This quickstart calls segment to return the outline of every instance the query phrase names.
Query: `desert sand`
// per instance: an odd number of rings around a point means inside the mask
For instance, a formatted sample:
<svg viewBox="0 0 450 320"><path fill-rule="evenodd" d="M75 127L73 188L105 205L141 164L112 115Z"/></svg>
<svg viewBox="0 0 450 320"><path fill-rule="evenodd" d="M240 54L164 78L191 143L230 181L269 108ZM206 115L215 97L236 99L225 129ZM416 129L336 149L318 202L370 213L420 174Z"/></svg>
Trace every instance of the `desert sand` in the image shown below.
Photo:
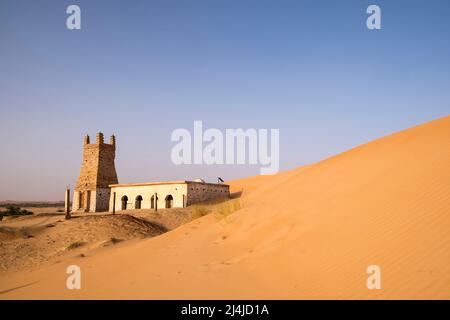
<svg viewBox="0 0 450 320"><path fill-rule="evenodd" d="M68 258L76 256L84 257L93 254L101 249L122 243L127 243L132 240L154 237L171 230L195 218L192 214L196 206L186 208L176 208L169 210L161 210L157 211L151 209L118 211L115 215L108 213L82 213L72 214L72 219L66 221L65 216L58 207L44 207L40 208L32 207L27 208L34 215L4 217L0 224L0 274L12 271L30 271L38 269L50 264L58 263ZM214 207L214 204L201 204L204 208Z"/></svg>
<svg viewBox="0 0 450 320"><path fill-rule="evenodd" d="M152 223L144 219L140 219L128 214L111 215L107 214L95 214L74 216L70 221L64 220L64 215L58 214L39 214L31 216L22 217L2 222L0 226L0 273L11 271L28 270L37 269L48 263L56 263L69 256L79 255L84 256L95 249L105 247L125 241L135 239L140 239L159 235L166 231L164 226Z"/></svg>
<svg viewBox="0 0 450 320"><path fill-rule="evenodd" d="M349 299L450 299L450 117L445 117L374 141L309 166L267 177L259 176L232 182L232 190L241 191L240 209L228 215L209 214L156 237L134 241L84 257L72 257L32 271L12 271L0 274L0 298L82 299L120 298L133 299ZM66 267L71 264L79 265L82 272L82 290L66 290ZM366 268L374 264L381 268L381 290L368 290L366 286Z"/></svg>

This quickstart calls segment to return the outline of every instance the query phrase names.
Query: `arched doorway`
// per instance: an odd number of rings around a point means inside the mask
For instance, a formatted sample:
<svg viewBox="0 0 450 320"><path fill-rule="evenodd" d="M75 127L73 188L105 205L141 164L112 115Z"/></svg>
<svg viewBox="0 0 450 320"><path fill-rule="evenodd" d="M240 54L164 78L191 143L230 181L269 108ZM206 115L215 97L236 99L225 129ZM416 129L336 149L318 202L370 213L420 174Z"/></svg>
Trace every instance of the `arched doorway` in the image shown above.
<svg viewBox="0 0 450 320"><path fill-rule="evenodd" d="M165 199L165 208L172 208L173 206L173 199L172 195L167 195Z"/></svg>
<svg viewBox="0 0 450 320"><path fill-rule="evenodd" d="M127 208L128 197L125 194L123 197L122 195L121 202L121 210L126 210Z"/></svg>
<svg viewBox="0 0 450 320"><path fill-rule="evenodd" d="M83 208L84 203L83 198L83 194L82 192L78 192L78 207L79 209Z"/></svg>
<svg viewBox="0 0 450 320"><path fill-rule="evenodd" d="M152 196L151 197L151 209L154 209L155 207L155 199L154 195Z"/></svg>
<svg viewBox="0 0 450 320"><path fill-rule="evenodd" d="M143 199L141 195L138 195L135 200L135 209L141 209L141 203Z"/></svg>

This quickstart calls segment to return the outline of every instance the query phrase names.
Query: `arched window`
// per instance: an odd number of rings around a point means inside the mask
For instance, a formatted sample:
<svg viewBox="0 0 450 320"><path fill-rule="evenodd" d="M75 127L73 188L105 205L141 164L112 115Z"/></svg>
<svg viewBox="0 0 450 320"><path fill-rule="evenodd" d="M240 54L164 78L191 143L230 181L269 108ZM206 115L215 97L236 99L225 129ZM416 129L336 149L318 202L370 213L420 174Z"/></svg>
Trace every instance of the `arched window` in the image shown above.
<svg viewBox="0 0 450 320"><path fill-rule="evenodd" d="M121 202L121 210L126 210L127 208L127 204L128 198L125 194L123 197L122 195Z"/></svg>
<svg viewBox="0 0 450 320"><path fill-rule="evenodd" d="M173 206L173 199L172 195L167 195L165 199L165 208L172 208Z"/></svg>
<svg viewBox="0 0 450 320"><path fill-rule="evenodd" d="M150 199L151 203L151 209L154 209L155 207L155 199L154 195L152 196L151 197L151 201Z"/></svg>
<svg viewBox="0 0 450 320"><path fill-rule="evenodd" d="M143 199L141 195L138 195L135 200L135 209L141 209L141 203Z"/></svg>

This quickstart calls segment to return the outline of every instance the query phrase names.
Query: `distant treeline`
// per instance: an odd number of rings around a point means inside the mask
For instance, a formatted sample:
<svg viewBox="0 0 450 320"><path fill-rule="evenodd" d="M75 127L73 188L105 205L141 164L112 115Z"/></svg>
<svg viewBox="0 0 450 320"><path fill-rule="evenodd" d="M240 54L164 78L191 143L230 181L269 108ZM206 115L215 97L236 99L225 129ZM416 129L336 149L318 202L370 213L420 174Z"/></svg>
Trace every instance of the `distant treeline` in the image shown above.
<svg viewBox="0 0 450 320"><path fill-rule="evenodd" d="M8 206L6 209L6 211L0 211L0 220L3 220L3 217L6 216L17 216L32 215L33 213L33 212L23 209L17 206Z"/></svg>
<svg viewBox="0 0 450 320"><path fill-rule="evenodd" d="M60 201L56 202L4 202L0 203L0 208L5 208L13 206L16 207L31 207L35 208L50 207L64 207L64 201Z"/></svg>

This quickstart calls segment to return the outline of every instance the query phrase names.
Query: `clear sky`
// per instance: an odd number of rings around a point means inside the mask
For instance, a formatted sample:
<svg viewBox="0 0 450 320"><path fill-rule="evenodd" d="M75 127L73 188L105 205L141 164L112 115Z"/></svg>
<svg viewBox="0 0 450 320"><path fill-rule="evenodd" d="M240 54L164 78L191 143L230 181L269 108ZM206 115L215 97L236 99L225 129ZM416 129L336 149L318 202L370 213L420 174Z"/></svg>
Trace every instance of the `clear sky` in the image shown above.
<svg viewBox="0 0 450 320"><path fill-rule="evenodd" d="M120 182L205 178L213 181L218 176L229 179L258 174L259 166L209 166L205 165L175 166L170 159L170 133L177 128L192 129L194 120L202 120L206 128L280 128L280 165L283 170L314 162L390 133L450 114L450 1L373 0L337 1L237 0L61 1L44 1L0 0L0 200L60 200L67 185L74 187L81 163L83 135L101 130L107 138L113 132L117 137L116 168ZM371 4L380 5L382 14L382 30L369 31L366 26L366 8ZM81 7L82 30L71 31L66 28L66 7L74 3Z"/></svg>

